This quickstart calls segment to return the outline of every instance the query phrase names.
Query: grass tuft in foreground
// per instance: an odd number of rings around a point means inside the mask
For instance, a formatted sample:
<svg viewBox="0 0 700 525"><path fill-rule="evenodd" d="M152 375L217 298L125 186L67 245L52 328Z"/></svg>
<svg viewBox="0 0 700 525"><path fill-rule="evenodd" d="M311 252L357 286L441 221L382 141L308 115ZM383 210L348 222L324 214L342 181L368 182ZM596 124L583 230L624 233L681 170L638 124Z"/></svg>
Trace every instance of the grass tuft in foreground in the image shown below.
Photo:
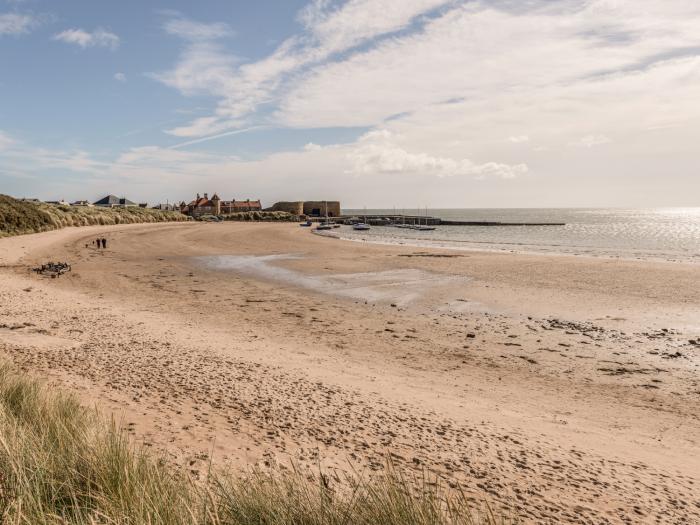
<svg viewBox="0 0 700 525"><path fill-rule="evenodd" d="M274 473L254 471L240 477L230 473L212 473L204 483L195 483L184 472L132 443L126 433L94 411L81 406L73 396L52 390L20 374L7 364L0 364L0 523L33 525L54 524L139 524L284 525L358 524L375 525L440 525L445 524L476 525L506 523L490 514L476 516L471 513L465 497L459 492L445 491L441 485L424 480L405 479L402 473L390 468L385 476L372 479L350 477L333 487L323 474L314 483L300 473Z"/></svg>

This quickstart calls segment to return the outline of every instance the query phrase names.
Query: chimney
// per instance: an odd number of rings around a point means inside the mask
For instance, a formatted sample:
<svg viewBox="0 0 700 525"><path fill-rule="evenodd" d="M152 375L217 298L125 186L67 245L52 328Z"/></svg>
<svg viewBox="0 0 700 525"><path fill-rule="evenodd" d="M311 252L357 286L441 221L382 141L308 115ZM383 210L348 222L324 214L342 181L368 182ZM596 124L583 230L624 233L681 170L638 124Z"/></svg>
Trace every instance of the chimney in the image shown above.
<svg viewBox="0 0 700 525"><path fill-rule="evenodd" d="M197 200L201 199L200 198L200 194L198 192L197 194Z"/></svg>
<svg viewBox="0 0 700 525"><path fill-rule="evenodd" d="M207 199L208 199L208 193L204 193L204 198Z"/></svg>

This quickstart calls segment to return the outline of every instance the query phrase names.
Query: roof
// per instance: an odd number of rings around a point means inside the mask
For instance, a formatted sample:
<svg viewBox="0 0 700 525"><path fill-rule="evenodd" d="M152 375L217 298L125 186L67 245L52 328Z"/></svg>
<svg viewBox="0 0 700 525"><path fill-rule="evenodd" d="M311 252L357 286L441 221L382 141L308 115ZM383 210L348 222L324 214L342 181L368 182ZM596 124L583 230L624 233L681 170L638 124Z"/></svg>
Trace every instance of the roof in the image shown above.
<svg viewBox="0 0 700 525"><path fill-rule="evenodd" d="M135 205L137 204L129 200L124 197L119 198L111 194L99 200L94 203L96 205Z"/></svg>
<svg viewBox="0 0 700 525"><path fill-rule="evenodd" d="M194 200L189 203L188 206L194 206L198 207L203 206L211 206L213 205L209 199L202 197L199 198Z"/></svg>
<svg viewBox="0 0 700 525"><path fill-rule="evenodd" d="M231 206L242 208L257 208L261 206L260 201L258 200L253 201L249 200L243 201L235 201L235 200L231 202Z"/></svg>

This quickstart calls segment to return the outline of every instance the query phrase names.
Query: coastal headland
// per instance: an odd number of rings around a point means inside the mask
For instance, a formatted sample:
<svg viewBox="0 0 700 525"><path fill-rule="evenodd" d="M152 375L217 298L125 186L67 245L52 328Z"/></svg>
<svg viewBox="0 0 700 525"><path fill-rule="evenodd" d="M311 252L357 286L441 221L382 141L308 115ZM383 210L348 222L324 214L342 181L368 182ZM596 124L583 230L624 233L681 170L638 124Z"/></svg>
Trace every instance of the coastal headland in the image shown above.
<svg viewBox="0 0 700 525"><path fill-rule="evenodd" d="M183 223L73 228L0 240L0 354L37 377L43 377L114 414L138 441L163 452L194 475L204 476L210 463L243 468L253 465L326 469L330 472L381 470L388 459L404 468L434 472L475 499L516 514L527 523L695 523L700 521L700 268L697 264L563 256L455 251L341 241L315 235L293 224L235 223ZM55 279L42 278L27 269L50 260L70 261L72 272ZM108 238L108 249L100 250L89 244L95 236Z"/></svg>

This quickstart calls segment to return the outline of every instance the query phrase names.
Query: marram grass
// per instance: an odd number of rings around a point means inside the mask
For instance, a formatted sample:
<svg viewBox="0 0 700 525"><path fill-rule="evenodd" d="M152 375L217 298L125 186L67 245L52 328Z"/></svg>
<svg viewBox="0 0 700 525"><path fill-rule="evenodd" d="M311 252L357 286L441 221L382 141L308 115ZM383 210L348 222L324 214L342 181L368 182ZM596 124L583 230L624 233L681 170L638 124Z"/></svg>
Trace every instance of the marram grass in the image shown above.
<svg viewBox="0 0 700 525"><path fill-rule="evenodd" d="M7 364L0 364L0 523L18 525L97 525L126 524L172 525L189 524L234 525L474 525L511 523L488 512L477 515L471 512L465 497L458 491L447 489L435 481L408 479L398 470L390 468L380 477L368 478L353 476L331 483L325 474L310 480L299 472L286 473L254 470L246 473L211 472L204 482L194 482L185 472L133 443L125 432L95 411L81 406L73 396L51 389L21 374Z"/></svg>
<svg viewBox="0 0 700 525"><path fill-rule="evenodd" d="M178 212L156 210L138 207L114 208L68 206L29 202L21 201L5 195L0 195L0 237L36 233L72 226L106 225L157 222L178 221L188 220L186 216Z"/></svg>

